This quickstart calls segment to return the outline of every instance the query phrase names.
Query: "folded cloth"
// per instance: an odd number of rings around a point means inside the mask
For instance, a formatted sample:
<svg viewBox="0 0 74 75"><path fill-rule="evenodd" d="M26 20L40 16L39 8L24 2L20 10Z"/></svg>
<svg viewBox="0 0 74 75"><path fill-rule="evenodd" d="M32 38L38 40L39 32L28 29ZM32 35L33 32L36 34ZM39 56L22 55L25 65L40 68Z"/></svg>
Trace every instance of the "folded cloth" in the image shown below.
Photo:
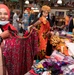
<svg viewBox="0 0 74 75"><path fill-rule="evenodd" d="M33 69L32 68L29 72L33 74L34 75L39 75L35 73Z"/></svg>
<svg viewBox="0 0 74 75"><path fill-rule="evenodd" d="M51 75L49 71L45 71L45 73L44 71L42 75Z"/></svg>
<svg viewBox="0 0 74 75"><path fill-rule="evenodd" d="M68 47L68 49L69 55L74 57L74 43L70 42L65 42L67 47Z"/></svg>

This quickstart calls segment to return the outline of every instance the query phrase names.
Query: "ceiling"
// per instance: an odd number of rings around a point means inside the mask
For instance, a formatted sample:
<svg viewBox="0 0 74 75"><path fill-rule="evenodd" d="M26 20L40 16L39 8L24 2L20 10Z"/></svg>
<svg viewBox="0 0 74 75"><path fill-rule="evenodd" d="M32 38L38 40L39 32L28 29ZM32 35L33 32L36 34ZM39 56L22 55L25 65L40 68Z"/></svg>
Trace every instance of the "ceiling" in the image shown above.
<svg viewBox="0 0 74 75"><path fill-rule="evenodd" d="M49 0L51 1L47 0L29 0L30 3L34 3L39 5L48 4L46 5L51 5L51 3L55 4L58 0ZM71 3L74 2L74 0L62 0L63 4L65 4L69 2Z"/></svg>

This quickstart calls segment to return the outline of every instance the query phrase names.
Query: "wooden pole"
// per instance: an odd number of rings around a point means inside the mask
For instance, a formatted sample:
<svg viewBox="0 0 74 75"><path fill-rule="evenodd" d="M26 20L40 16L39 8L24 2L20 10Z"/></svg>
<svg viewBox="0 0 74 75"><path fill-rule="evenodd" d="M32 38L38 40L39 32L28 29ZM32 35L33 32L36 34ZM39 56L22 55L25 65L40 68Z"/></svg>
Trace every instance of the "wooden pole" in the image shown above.
<svg viewBox="0 0 74 75"><path fill-rule="evenodd" d="M23 15L24 5L24 0L20 0L23 1L21 3L21 7L22 13Z"/></svg>

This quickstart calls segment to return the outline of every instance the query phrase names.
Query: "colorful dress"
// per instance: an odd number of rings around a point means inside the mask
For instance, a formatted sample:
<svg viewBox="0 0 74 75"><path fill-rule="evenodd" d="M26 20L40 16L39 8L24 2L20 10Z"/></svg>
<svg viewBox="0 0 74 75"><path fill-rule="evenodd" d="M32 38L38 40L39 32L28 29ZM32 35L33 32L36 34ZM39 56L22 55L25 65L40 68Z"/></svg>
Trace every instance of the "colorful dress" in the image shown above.
<svg viewBox="0 0 74 75"><path fill-rule="evenodd" d="M9 75L23 75L30 70L33 63L34 57L39 49L38 48L38 39L37 34L35 30L33 30L29 37L24 39L25 38L20 38L17 36L14 37L14 36L5 40L5 45L4 43L3 51L5 58L7 68L8 74Z"/></svg>
<svg viewBox="0 0 74 75"><path fill-rule="evenodd" d="M48 37L46 37L46 34L49 30L50 32L50 25L48 21L49 20L46 20L42 17L41 16L39 20L41 21L41 25L40 23L37 27L38 31L39 43L39 49L41 50L45 50L46 52L47 43Z"/></svg>
<svg viewBox="0 0 74 75"><path fill-rule="evenodd" d="M32 30L32 31L29 36L30 37L24 38L20 38L20 36L17 36L17 30L10 24L6 24L5 26L1 26L1 28L3 31L8 30L10 31L10 37L4 40L4 43L2 48L4 59L5 57L4 61L6 65L6 68L8 72L8 75L23 75L28 71L30 70L33 63L34 57L39 50L38 47L38 37L36 36L38 36L36 31L34 30Z"/></svg>

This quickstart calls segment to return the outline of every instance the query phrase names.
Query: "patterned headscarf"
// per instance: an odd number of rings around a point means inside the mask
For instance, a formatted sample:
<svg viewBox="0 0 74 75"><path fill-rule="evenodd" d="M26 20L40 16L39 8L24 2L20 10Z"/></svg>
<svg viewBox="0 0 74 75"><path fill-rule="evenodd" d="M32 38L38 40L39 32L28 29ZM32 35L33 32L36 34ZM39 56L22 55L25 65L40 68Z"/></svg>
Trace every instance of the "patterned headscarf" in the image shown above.
<svg viewBox="0 0 74 75"><path fill-rule="evenodd" d="M50 12L51 8L49 6L45 5L43 6L42 6L41 10L44 11Z"/></svg>
<svg viewBox="0 0 74 75"><path fill-rule="evenodd" d="M9 17L10 17L10 11L8 7L4 4L0 4L0 8L2 8L6 9L7 12Z"/></svg>

